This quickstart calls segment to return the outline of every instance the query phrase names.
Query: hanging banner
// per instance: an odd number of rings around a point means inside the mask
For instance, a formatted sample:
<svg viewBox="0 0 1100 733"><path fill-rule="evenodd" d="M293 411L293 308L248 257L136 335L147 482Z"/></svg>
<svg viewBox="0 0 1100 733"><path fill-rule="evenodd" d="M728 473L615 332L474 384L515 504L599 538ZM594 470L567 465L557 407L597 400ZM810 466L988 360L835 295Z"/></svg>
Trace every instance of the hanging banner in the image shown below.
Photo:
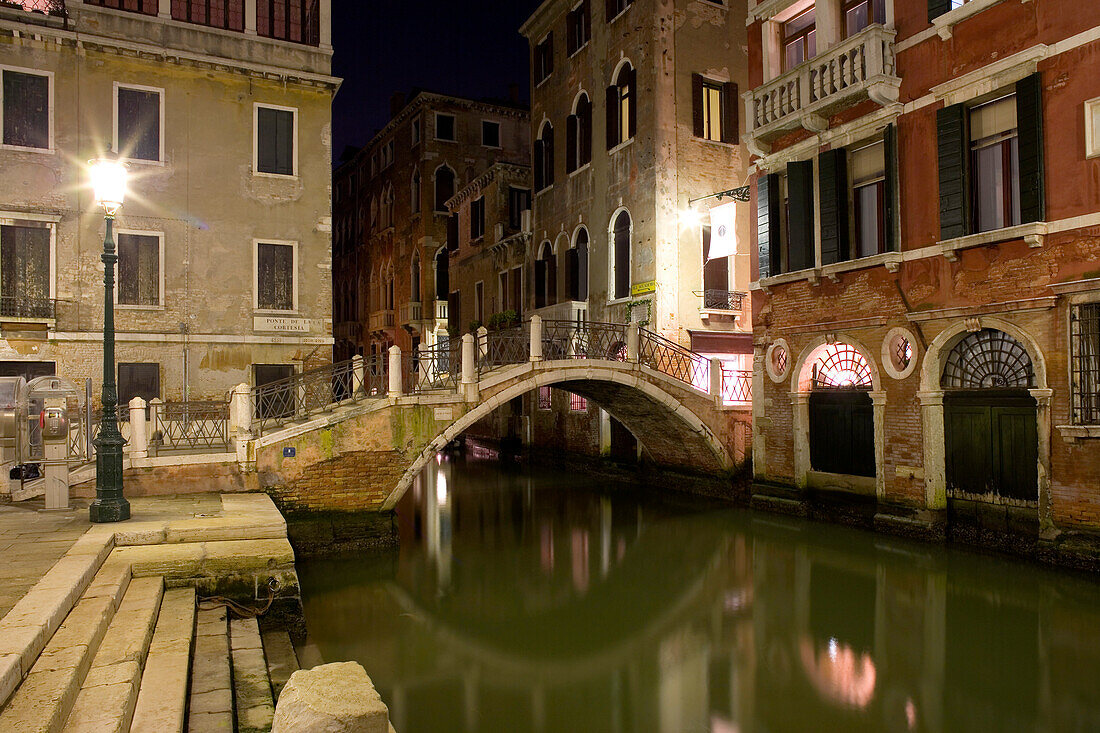
<svg viewBox="0 0 1100 733"><path fill-rule="evenodd" d="M710 209L711 229L710 249L708 255L708 260L729 257L737 253L736 230L736 220L737 202L732 202L727 204L716 206Z"/></svg>

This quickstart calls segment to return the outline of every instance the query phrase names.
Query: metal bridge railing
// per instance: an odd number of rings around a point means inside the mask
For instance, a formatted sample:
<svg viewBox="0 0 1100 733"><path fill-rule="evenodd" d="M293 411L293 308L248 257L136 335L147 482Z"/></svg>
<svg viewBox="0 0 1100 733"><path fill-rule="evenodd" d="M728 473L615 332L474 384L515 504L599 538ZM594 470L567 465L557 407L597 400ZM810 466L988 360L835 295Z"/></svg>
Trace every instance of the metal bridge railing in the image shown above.
<svg viewBox="0 0 1100 733"><path fill-rule="evenodd" d="M461 339L448 339L430 347L421 346L415 354L402 354L403 374L402 385L405 394L418 394L426 392L458 389L461 381Z"/></svg>
<svg viewBox="0 0 1100 733"><path fill-rule="evenodd" d="M478 350L478 371L479 375L501 366L525 363L530 360L530 325L528 323L501 330L487 332L484 336Z"/></svg>
<svg viewBox="0 0 1100 733"><path fill-rule="evenodd" d="M548 360L573 359L597 359L619 361L627 361L627 326L623 324L610 324L587 322L547 320L543 322L543 359Z"/></svg>
<svg viewBox="0 0 1100 733"><path fill-rule="evenodd" d="M735 369L723 363L722 368L722 400L724 404L751 403L752 399L752 372Z"/></svg>
<svg viewBox="0 0 1100 733"><path fill-rule="evenodd" d="M311 414L328 410L332 405L349 400L385 396L387 389L387 363L385 355L362 360L354 359L323 366L256 387L251 390L252 422L254 432L261 435L267 430L297 420L307 419ZM363 364L362 375L356 365Z"/></svg>
<svg viewBox="0 0 1100 733"><path fill-rule="evenodd" d="M645 366L684 382L703 391L708 391L710 368L710 364L707 358L646 329L641 329L639 343L639 361Z"/></svg>
<svg viewBox="0 0 1100 733"><path fill-rule="evenodd" d="M211 452L227 452L230 448L230 403L226 401L195 401L191 402L169 402L159 404L155 402L150 405L149 450L152 455L168 451L188 451L205 450Z"/></svg>

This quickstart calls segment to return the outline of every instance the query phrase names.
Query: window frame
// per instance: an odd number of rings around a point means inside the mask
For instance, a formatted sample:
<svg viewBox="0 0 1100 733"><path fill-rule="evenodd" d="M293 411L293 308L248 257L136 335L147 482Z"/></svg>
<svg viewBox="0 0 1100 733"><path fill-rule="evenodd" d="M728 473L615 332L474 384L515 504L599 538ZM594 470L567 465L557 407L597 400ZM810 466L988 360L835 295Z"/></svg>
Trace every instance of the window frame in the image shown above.
<svg viewBox="0 0 1100 733"><path fill-rule="evenodd" d="M633 244L634 218L626 207L619 207L613 213L610 220L608 230L608 294L606 300L609 305L623 303L632 298L634 249ZM629 225L627 229L627 261L629 269L627 276L627 291L625 295L617 295L616 281L618 274L616 263L618 251L615 238L616 224L619 218L625 212L629 219ZM589 245L591 249L591 240Z"/></svg>
<svg viewBox="0 0 1100 733"><path fill-rule="evenodd" d="M0 210L0 226L11 226L15 227L24 226L29 222L41 224L50 231L49 250L49 300L56 301L57 297L57 235L61 217L57 215L50 215ZM44 320L42 319L29 319L33 320ZM0 298L4 294L0 293Z"/></svg>
<svg viewBox="0 0 1100 733"><path fill-rule="evenodd" d="M887 232L889 226L888 215L887 164L886 157L888 153L885 139L877 136L872 139L867 139L846 147L847 175L850 219L849 228L849 259L840 261L853 261L889 252L889 238ZM860 253L860 200L856 192L872 186L876 188L879 227L876 251L866 255ZM853 166L855 153L877 145L882 145L883 169L880 175L857 182L854 175Z"/></svg>
<svg viewBox="0 0 1100 733"><path fill-rule="evenodd" d="M1022 221L1021 208L1019 158L1019 122L1012 130L1000 133L978 140L971 140L971 128L974 111L1010 98L1014 106L1018 105L1017 95L1015 91L1009 94L966 106L966 126L967 136L966 147L969 195L970 199L970 233L980 234L1020 225ZM982 181L977 161L978 153L995 147L1000 148L1001 156L1001 184L1004 188L1001 198L1000 215L1004 218L998 227L983 228L979 222L980 185ZM1016 171L1013 177L1012 164L1013 153L1015 153Z"/></svg>
<svg viewBox="0 0 1100 733"><path fill-rule="evenodd" d="M811 5L787 19L778 23L779 37L779 52L781 56L781 73L786 73L817 56L817 44L816 33L817 29L816 4ZM803 59L795 64L789 66L787 50L789 45L797 40L802 43ZM787 25L809 13L814 13L814 22L802 29L789 34L787 32ZM814 34L815 52L811 55L809 51L809 37L810 33Z"/></svg>
<svg viewBox="0 0 1100 733"><path fill-rule="evenodd" d="M159 102L159 148L157 160L125 156L126 162L148 165L165 165L165 88L119 82L115 81L113 85L112 113L113 129L113 150L122 155L122 150L119 140L119 90L124 89L145 92L154 92L158 94ZM297 120L295 116L295 145L297 133ZM257 129L256 134L258 139L258 111L257 114ZM256 162L258 168L258 158Z"/></svg>
<svg viewBox="0 0 1100 733"><path fill-rule="evenodd" d="M252 298L253 312L259 314L283 315L299 313L299 269L300 265L299 254L299 242L295 240L287 240L272 238L254 238L252 248L253 252L252 277ZM260 308L259 301L258 262L259 258L258 253L260 244L292 246L292 311Z"/></svg>
<svg viewBox="0 0 1100 733"><path fill-rule="evenodd" d="M517 231L522 230L523 223L522 218L523 211L531 210L532 204L532 189L518 186L509 186L508 190L509 208L509 228ZM526 207L515 212L517 215L515 219L512 218L514 201L519 198L518 192L522 192L526 193Z"/></svg>
<svg viewBox="0 0 1100 733"><path fill-rule="evenodd" d="M500 121L487 119L481 119L481 146L492 149L502 149L502 125ZM495 125L496 129L496 135L497 141L495 145L491 145L487 143L485 134L487 125Z"/></svg>
<svg viewBox="0 0 1100 733"><path fill-rule="evenodd" d="M1074 331L1075 316L1083 309L1096 309L1100 312L1100 292L1093 291L1071 297L1068 309L1067 320L1067 332L1069 344L1068 370L1070 398L1070 425L1074 428L1091 428L1095 426L1100 426L1100 414L1096 421L1087 421L1078 418L1078 405L1084 401L1084 391L1079 379L1079 375L1077 367L1078 353L1077 349L1079 338ZM1095 400L1100 401L1099 395Z"/></svg>
<svg viewBox="0 0 1100 733"><path fill-rule="evenodd" d="M582 0L571 7L566 14L566 43L567 57L571 58L585 48L591 42L592 34L590 8L584 6L593 0ZM575 41L574 34L579 29L583 29L584 41L573 46Z"/></svg>
<svg viewBox="0 0 1100 733"><path fill-rule="evenodd" d="M285 180L296 180L299 176L299 112L298 108L258 102L253 104L253 149L252 172L254 177L264 177ZM262 108L293 113L292 156L292 174L287 174L263 172L259 170L259 112L260 108Z"/></svg>
<svg viewBox="0 0 1100 733"><path fill-rule="evenodd" d="M470 212L470 237L471 243L476 242L484 238L486 226L485 197L486 196L482 195L471 201L469 210Z"/></svg>
<svg viewBox="0 0 1100 733"><path fill-rule="evenodd" d="M849 38L861 32L872 25L886 25L888 13L886 7L886 0L842 0L840 11L840 25L845 34L845 38ZM868 15L869 21L863 28L849 32L847 18L849 12L865 2L868 6ZM881 1L883 17L880 19L876 17L875 5Z"/></svg>
<svg viewBox="0 0 1100 733"><path fill-rule="evenodd" d="M623 16L634 4L634 0L611 0L617 7L620 1L623 3L622 7L617 9L614 15L613 14L608 22L611 23Z"/></svg>
<svg viewBox="0 0 1100 733"><path fill-rule="evenodd" d="M458 131L457 126L458 120L456 115L451 113L435 111L434 114L434 131L433 129L434 140L444 142L458 142ZM444 117L450 117L452 125L452 138L444 138L439 136L439 120Z"/></svg>
<svg viewBox="0 0 1100 733"><path fill-rule="evenodd" d="M553 75L553 32L549 31L535 44L532 68L536 88L541 85Z"/></svg>
<svg viewBox="0 0 1100 733"><path fill-rule="evenodd" d="M38 153L43 154L56 154L55 125L55 83L54 72L12 65L0 64L0 149L13 151ZM44 148L6 144L2 142L4 126L3 74L8 71L28 75L47 77L47 83L48 128L47 132L48 147Z"/></svg>
<svg viewBox="0 0 1100 733"><path fill-rule="evenodd" d="M1085 159L1092 159L1100 157L1100 136L1094 134L1093 115L1100 120L1100 96L1084 102L1085 122Z"/></svg>
<svg viewBox="0 0 1100 733"><path fill-rule="evenodd" d="M422 142L422 119L420 115L415 115L410 121L410 129L411 149L416 147Z"/></svg>
<svg viewBox="0 0 1100 733"><path fill-rule="evenodd" d="M724 88L723 84L703 76L702 83L702 108L700 112L703 120L703 135L701 139L711 142L723 142L723 124L725 119ZM712 108L711 94L716 94L718 104L717 115L714 115ZM717 137L711 137L711 128L717 124Z"/></svg>
<svg viewBox="0 0 1100 733"><path fill-rule="evenodd" d="M119 362L116 366L115 370L116 382L118 386L118 399L119 415L124 419L128 419L129 415L128 405L130 400L124 400L124 395L122 375L122 371L124 367L147 367L156 366L157 395L149 400L146 400L147 404L152 399L163 399L163 366L161 362Z"/></svg>
<svg viewBox="0 0 1100 733"><path fill-rule="evenodd" d="M116 274L114 286L114 301L117 308L122 310L139 311L157 311L165 309L165 232L156 230L145 230L126 228L116 230L116 252L117 250L117 238L124 235L154 237L158 238L158 263L159 267L158 280L158 301L156 305L124 304L120 302L119 297L121 282L121 270L116 262Z"/></svg>

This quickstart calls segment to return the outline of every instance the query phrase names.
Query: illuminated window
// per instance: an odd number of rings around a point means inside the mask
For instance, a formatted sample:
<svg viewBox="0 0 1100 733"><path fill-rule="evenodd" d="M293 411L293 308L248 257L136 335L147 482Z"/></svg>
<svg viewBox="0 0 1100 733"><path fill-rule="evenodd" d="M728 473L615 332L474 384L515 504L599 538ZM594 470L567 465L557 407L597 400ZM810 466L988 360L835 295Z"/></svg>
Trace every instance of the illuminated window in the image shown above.
<svg viewBox="0 0 1100 733"><path fill-rule="evenodd" d="M722 94L722 85L715 83L704 82L703 87L702 113L703 119L703 138L708 140L717 141L722 141L722 121L723 117Z"/></svg>
<svg viewBox="0 0 1100 733"><path fill-rule="evenodd" d="M1016 94L970 109L971 189L974 231L981 232L994 230L1021 223L1021 207Z"/></svg>
<svg viewBox="0 0 1100 733"><path fill-rule="evenodd" d="M782 38L784 53L784 70L791 69L816 55L816 21L815 8L811 7L782 25Z"/></svg>
<svg viewBox="0 0 1100 733"><path fill-rule="evenodd" d="M839 343L826 346L824 352L813 368L813 385L815 389L870 389L872 385L872 373L867 360L852 345Z"/></svg>
<svg viewBox="0 0 1100 733"><path fill-rule="evenodd" d="M587 413L588 409L588 403L587 399L581 396L571 393L570 408L572 412L579 413Z"/></svg>
<svg viewBox="0 0 1100 733"><path fill-rule="evenodd" d="M1100 97L1089 101L1085 103L1085 126L1086 148L1086 157L1091 158L1096 157L1100 157Z"/></svg>

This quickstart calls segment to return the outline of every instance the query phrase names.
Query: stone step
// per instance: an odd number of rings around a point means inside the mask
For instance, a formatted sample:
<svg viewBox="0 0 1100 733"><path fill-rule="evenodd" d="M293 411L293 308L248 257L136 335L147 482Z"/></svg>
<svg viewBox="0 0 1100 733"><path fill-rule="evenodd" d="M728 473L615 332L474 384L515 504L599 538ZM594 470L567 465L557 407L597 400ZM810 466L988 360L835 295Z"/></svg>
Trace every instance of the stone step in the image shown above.
<svg viewBox="0 0 1100 733"><path fill-rule="evenodd" d="M187 708L187 696L192 646L195 629L196 607L196 595L193 587L166 590L143 674L132 724L130 730L134 733L183 733Z"/></svg>
<svg viewBox="0 0 1100 733"><path fill-rule="evenodd" d="M265 733L271 729L274 713L274 706L267 664L256 618L250 618L230 621L230 642L238 733Z"/></svg>
<svg viewBox="0 0 1100 733"><path fill-rule="evenodd" d="M225 607L200 608L198 612L191 668L191 687L187 730L192 733L234 733L233 699L227 616Z"/></svg>
<svg viewBox="0 0 1100 733"><path fill-rule="evenodd" d="M69 733L126 733L130 728L143 671L159 615L164 588L162 578L133 578L104 636L63 729Z"/></svg>
<svg viewBox="0 0 1100 733"><path fill-rule="evenodd" d="M114 617L119 603L130 583L129 566L105 562L90 583L76 583L87 586L83 596L69 611L36 658L25 677L0 714L0 730L25 731L29 732L61 730L78 696L81 687Z"/></svg>
<svg viewBox="0 0 1100 733"><path fill-rule="evenodd" d="M274 696L276 701L291 675L299 669L299 663L289 634L284 630L273 630L262 633L263 646Z"/></svg>

